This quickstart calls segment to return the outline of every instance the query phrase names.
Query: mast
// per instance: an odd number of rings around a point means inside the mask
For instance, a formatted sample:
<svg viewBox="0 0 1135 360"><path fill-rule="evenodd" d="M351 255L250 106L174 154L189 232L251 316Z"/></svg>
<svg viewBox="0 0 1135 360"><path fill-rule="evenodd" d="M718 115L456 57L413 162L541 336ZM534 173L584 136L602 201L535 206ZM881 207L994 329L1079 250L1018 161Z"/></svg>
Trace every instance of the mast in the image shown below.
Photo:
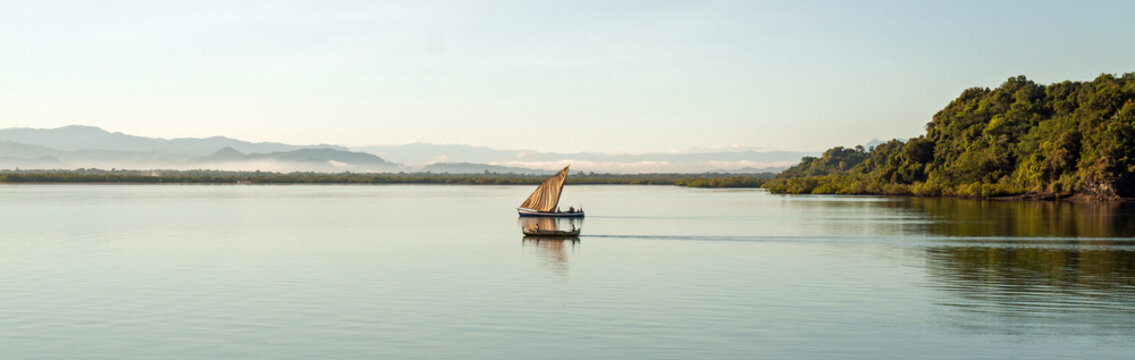
<svg viewBox="0 0 1135 360"><path fill-rule="evenodd" d="M544 181L538 187L519 207L544 212L550 212L554 210L558 204L564 183L570 167L570 164L556 174Z"/></svg>

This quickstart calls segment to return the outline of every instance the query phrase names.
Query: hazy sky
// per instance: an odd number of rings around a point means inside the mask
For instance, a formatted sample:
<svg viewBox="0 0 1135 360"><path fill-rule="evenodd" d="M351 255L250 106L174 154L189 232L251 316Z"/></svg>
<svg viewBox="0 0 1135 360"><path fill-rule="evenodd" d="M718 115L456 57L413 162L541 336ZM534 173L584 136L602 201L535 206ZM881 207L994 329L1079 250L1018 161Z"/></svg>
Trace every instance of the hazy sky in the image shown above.
<svg viewBox="0 0 1135 360"><path fill-rule="evenodd" d="M1009 76L1022 74L1041 83L1091 79L1102 73L1135 72L1135 1L1069 1L721 2L699 1L675 2L416 1L400 2L354 1L1 1L0 6L0 128L84 124L144 136L175 137L224 135L248 140L357 145L418 141L557 151L651 151L730 146L791 150L814 150L863 143L873 138L909 137L921 134L931 115L969 86L997 86Z"/></svg>

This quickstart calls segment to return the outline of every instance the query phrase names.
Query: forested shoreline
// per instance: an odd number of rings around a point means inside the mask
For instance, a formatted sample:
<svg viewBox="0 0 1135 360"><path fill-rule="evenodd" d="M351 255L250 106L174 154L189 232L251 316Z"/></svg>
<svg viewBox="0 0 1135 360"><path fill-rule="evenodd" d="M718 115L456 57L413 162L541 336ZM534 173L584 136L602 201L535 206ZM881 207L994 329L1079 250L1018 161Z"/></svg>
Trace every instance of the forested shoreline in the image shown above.
<svg viewBox="0 0 1135 360"><path fill-rule="evenodd" d="M970 197L990 198L994 197L1115 199L1132 197L1135 192L1135 72L1118 76L1104 74L1089 82L1066 81L1042 86L1021 76L1010 78L997 88L969 88L935 115L926 126L926 134L906 141L892 140L869 149L836 147L826 151L819 157L808 157L762 185L773 193L804 194L869 194Z"/></svg>
<svg viewBox="0 0 1135 360"><path fill-rule="evenodd" d="M77 169L73 170L0 170L0 183L105 183L128 184L448 184L471 185L537 185L546 179L547 175L531 175L490 173L474 174L413 173L332 173L302 172L284 173L255 171L247 172L199 170L117 170ZM758 187L775 175L771 173L755 174L612 174L574 173L566 179L568 184L597 185L668 185L705 188Z"/></svg>

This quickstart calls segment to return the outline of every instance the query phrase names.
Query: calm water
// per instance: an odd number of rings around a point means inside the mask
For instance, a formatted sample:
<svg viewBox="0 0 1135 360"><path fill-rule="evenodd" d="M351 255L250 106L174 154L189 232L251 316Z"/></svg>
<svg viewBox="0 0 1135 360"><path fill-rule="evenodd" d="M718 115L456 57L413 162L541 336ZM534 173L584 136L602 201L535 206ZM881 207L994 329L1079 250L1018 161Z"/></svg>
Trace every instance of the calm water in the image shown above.
<svg viewBox="0 0 1135 360"><path fill-rule="evenodd" d="M5 359L498 358L580 359L585 358L801 358L971 358L1133 358L1135 347L1135 210L1130 205L998 202L823 196L777 196L758 190L714 190L636 186L569 186L564 193L565 206L582 204L588 212L579 241L524 241L514 209L532 187L404 186L170 186L0 185L0 357Z"/></svg>

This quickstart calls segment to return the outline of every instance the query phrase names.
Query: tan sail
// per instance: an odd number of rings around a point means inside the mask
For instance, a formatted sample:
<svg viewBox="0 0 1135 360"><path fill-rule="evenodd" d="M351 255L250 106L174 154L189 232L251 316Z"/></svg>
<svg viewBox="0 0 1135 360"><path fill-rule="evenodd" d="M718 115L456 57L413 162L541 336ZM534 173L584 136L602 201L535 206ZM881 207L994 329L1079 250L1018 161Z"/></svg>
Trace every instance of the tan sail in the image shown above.
<svg viewBox="0 0 1135 360"><path fill-rule="evenodd" d="M544 181L519 207L544 212L552 212L557 206L570 165L569 165L550 178Z"/></svg>

